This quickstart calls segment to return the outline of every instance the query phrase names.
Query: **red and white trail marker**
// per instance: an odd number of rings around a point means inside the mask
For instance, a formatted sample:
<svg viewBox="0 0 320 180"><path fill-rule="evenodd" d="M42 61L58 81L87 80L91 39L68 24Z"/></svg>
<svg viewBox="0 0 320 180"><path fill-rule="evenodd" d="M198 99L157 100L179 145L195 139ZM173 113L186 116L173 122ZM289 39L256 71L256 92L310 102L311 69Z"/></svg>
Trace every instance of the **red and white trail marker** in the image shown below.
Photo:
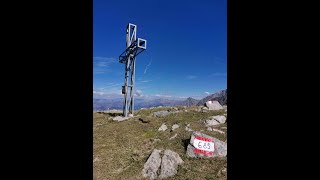
<svg viewBox="0 0 320 180"><path fill-rule="evenodd" d="M213 154L215 149L214 148L214 144L213 140L209 138L205 138L200 136L195 136L195 138L193 142L193 146L195 147L194 150L194 152L200 154L211 155Z"/></svg>

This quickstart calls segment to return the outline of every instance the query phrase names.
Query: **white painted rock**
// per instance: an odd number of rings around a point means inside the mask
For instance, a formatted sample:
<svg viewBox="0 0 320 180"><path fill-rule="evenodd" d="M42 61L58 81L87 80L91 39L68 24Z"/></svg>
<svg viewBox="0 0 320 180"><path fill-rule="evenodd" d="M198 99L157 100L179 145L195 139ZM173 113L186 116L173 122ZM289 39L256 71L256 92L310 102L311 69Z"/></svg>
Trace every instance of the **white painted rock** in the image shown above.
<svg viewBox="0 0 320 180"><path fill-rule="evenodd" d="M218 110L223 109L223 108L218 101L207 101L206 103L206 107L210 108L208 109L211 110Z"/></svg>
<svg viewBox="0 0 320 180"><path fill-rule="evenodd" d="M214 157L226 157L227 155L227 143L224 142L200 132L194 131L191 136L190 142L189 143L187 147L187 151L186 153L188 157L209 157L207 158ZM205 138L207 140L199 140L197 137Z"/></svg>
<svg viewBox="0 0 320 180"><path fill-rule="evenodd" d="M166 127L165 123L163 123L158 130L159 131L163 131L167 130L167 125Z"/></svg>
<svg viewBox="0 0 320 180"><path fill-rule="evenodd" d="M150 156L147 161L144 165L144 170L143 168L142 173L143 177L150 177L151 180L157 179L157 172L161 164L161 158L160 156L161 150L154 149L154 150Z"/></svg>

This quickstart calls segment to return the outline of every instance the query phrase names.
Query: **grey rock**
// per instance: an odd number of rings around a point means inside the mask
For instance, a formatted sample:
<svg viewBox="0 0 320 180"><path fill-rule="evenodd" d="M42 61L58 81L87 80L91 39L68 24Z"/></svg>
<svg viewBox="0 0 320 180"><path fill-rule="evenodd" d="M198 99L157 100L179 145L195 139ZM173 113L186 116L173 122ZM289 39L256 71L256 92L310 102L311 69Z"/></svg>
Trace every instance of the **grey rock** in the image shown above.
<svg viewBox="0 0 320 180"><path fill-rule="evenodd" d="M158 130L159 131L163 131L167 130L167 125L166 127L165 123L163 123Z"/></svg>
<svg viewBox="0 0 320 180"><path fill-rule="evenodd" d="M227 143L224 142L219 140L220 139L215 138L200 132L194 131L191 136L190 142L187 147L187 156L192 157L226 157L227 155ZM212 139L214 144L214 151L212 155L208 154L203 154L195 153L194 150L193 141L194 143L195 136L199 136L207 138Z"/></svg>
<svg viewBox="0 0 320 180"><path fill-rule="evenodd" d="M96 162L101 161L97 156L93 161L94 162Z"/></svg>
<svg viewBox="0 0 320 180"><path fill-rule="evenodd" d="M222 131L217 129L212 128L212 131L218 132L222 134L224 134L226 133Z"/></svg>
<svg viewBox="0 0 320 180"><path fill-rule="evenodd" d="M161 164L161 158L160 156L161 150L154 149L152 153L145 164L144 165L144 169L143 167L142 173L143 177L150 177L151 180L157 179L157 172Z"/></svg>
<svg viewBox="0 0 320 180"><path fill-rule="evenodd" d="M179 126L178 124L174 124L172 127L172 131L180 127Z"/></svg>
<svg viewBox="0 0 320 180"><path fill-rule="evenodd" d="M177 111L178 111L178 108L174 107L173 106L172 110Z"/></svg>
<svg viewBox="0 0 320 180"><path fill-rule="evenodd" d="M161 179L174 176L177 172L177 169L179 165L183 164L183 161L177 153L173 151L169 150L165 150L164 154L162 158L161 165L161 172L159 178Z"/></svg>
<svg viewBox="0 0 320 180"><path fill-rule="evenodd" d="M221 124L220 123L214 119L207 119L209 120L205 120L204 122L206 126L213 126Z"/></svg>
<svg viewBox="0 0 320 180"><path fill-rule="evenodd" d="M208 109L211 110L218 110L223 109L223 108L218 101L207 101L206 103L206 107L210 108Z"/></svg>
<svg viewBox="0 0 320 180"><path fill-rule="evenodd" d="M112 119L115 121L120 121L118 122L123 121L129 119L130 117L117 116Z"/></svg>
<svg viewBox="0 0 320 180"><path fill-rule="evenodd" d="M207 107L203 107L200 109L205 110L209 110L209 108Z"/></svg>
<svg viewBox="0 0 320 180"><path fill-rule="evenodd" d="M226 121L226 117L225 116L221 116L217 115L219 116L212 116L212 119L214 119L220 123L225 123Z"/></svg>
<svg viewBox="0 0 320 180"><path fill-rule="evenodd" d="M213 131L211 127L208 127L207 130L209 131Z"/></svg>
<svg viewBox="0 0 320 180"><path fill-rule="evenodd" d="M176 136L177 138L177 134L175 134L175 135L169 138L171 140L175 138Z"/></svg>
<svg viewBox="0 0 320 180"><path fill-rule="evenodd" d="M128 117L133 117L133 114L129 114Z"/></svg>
<svg viewBox="0 0 320 180"><path fill-rule="evenodd" d="M170 114L168 111L159 111L155 112L152 114L156 117L162 117L167 115Z"/></svg>
<svg viewBox="0 0 320 180"><path fill-rule="evenodd" d="M190 128L188 127L185 127L185 130L190 132L194 131Z"/></svg>
<svg viewBox="0 0 320 180"><path fill-rule="evenodd" d="M155 142L161 141L162 140L157 138L152 140Z"/></svg>

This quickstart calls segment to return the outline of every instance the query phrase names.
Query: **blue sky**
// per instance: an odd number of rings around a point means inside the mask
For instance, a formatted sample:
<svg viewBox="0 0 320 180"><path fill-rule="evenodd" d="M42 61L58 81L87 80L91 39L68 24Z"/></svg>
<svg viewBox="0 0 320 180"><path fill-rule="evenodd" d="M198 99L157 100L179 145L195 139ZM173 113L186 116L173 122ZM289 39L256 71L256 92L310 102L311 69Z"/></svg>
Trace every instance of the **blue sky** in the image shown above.
<svg viewBox="0 0 320 180"><path fill-rule="evenodd" d="M165 0L137 0L133 1L121 0L94 0L93 18L93 91L94 95L102 95L105 97L122 97L121 92L121 87L124 83L124 65L118 62L119 55L125 50L126 44L126 27L129 22L137 25L137 38L139 37L147 40L147 50L137 56L136 63L136 95L140 97L157 97L184 98L191 97L199 99L217 91L227 88L227 4L226 0L185 0L181 1Z"/></svg>

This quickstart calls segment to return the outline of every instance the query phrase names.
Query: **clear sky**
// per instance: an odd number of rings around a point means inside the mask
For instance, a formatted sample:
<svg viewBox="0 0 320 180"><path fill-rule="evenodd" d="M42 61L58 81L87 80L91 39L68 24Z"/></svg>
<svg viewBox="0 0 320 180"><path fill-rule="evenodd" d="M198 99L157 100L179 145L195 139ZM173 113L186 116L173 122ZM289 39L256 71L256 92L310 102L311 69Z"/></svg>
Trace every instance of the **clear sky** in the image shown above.
<svg viewBox="0 0 320 180"><path fill-rule="evenodd" d="M137 25L137 38L139 37L147 40L147 50L138 55L136 61L136 88L137 96L144 97L154 96L159 97L169 97L184 98L191 97L199 99L217 91L227 88L227 0L136 0L132 1L122 0L94 0L93 18L93 90L94 94L104 95L110 97L118 97L121 92L121 87L124 83L124 65L118 62L119 55L125 50L126 44L126 27L129 22Z"/></svg>

